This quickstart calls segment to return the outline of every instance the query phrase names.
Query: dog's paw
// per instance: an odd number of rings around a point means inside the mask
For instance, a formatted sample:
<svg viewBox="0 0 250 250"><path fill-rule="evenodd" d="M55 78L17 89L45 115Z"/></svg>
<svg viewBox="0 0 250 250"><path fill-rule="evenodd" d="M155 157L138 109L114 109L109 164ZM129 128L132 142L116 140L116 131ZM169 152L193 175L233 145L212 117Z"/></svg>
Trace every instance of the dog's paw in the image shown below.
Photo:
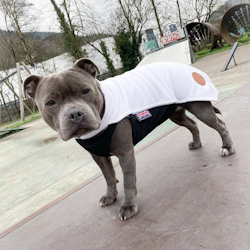
<svg viewBox="0 0 250 250"><path fill-rule="evenodd" d="M110 205L114 203L116 199L116 196L111 196L113 197L105 196L106 195L102 196L102 197L99 202L100 207L104 207Z"/></svg>
<svg viewBox="0 0 250 250"><path fill-rule="evenodd" d="M231 155L235 153L235 149L232 145L232 147L226 148L227 147L222 147L220 150L221 157L222 155L223 157L226 156Z"/></svg>
<svg viewBox="0 0 250 250"><path fill-rule="evenodd" d="M190 150L194 150L200 148L201 147L201 143L200 142L196 143L194 142L190 142L188 146Z"/></svg>
<svg viewBox="0 0 250 250"><path fill-rule="evenodd" d="M122 219L120 220L125 220L129 219L134 216L138 213L138 205L136 204L134 205L123 205L120 210L119 217Z"/></svg>

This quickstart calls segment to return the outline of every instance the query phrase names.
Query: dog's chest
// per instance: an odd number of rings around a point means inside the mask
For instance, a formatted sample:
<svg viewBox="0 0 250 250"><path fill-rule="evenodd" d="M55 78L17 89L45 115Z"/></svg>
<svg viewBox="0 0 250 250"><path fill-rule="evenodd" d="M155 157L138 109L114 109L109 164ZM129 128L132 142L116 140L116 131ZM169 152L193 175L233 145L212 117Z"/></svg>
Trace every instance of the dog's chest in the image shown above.
<svg viewBox="0 0 250 250"><path fill-rule="evenodd" d="M140 120L137 116L132 114L128 117L130 120L132 127L133 145L135 145L148 135L152 131L159 125L168 119L174 112L178 105L172 104L173 105L168 105L154 108L146 111L150 113L150 116L148 116L144 119ZM104 131L97 135L92 138L86 140L76 139L79 144L92 154L105 157L110 156L110 145L112 137L116 127L117 123L116 124L112 124L107 127ZM145 111L142 112L145 113Z"/></svg>

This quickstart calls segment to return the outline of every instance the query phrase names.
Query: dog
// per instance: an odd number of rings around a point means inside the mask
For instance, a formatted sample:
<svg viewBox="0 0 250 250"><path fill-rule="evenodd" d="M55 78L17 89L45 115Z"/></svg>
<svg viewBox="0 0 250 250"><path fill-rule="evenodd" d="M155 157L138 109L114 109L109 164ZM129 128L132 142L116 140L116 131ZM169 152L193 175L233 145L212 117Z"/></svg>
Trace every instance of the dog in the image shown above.
<svg viewBox="0 0 250 250"><path fill-rule="evenodd" d="M217 91L206 74L190 66L172 63L156 63L140 67L118 76L100 82L95 78L99 72L98 68L90 59L80 59L71 67L62 72L45 76L30 75L24 82L24 91L35 101L44 120L51 128L58 132L59 136L65 141L76 137L76 141L90 152L94 160L99 166L107 182L106 194L102 196L99 203L101 207L111 205L116 199L118 194L116 186L118 181L111 161L110 156L117 156L123 172L124 182L124 199L119 214L120 220L127 220L138 213L136 178L136 164L134 150L134 145L144 137L157 126L169 118L178 125L183 126L190 130L193 140L188 145L191 150L201 148L201 142L196 122L185 114L185 109L193 114L200 120L212 128L218 131L222 139L222 147L220 151L222 156L232 155L236 152L225 123L215 115L221 111L211 105L211 100L217 99ZM208 92L208 98L203 94L197 94L197 89ZM127 95L118 91L122 85L126 89ZM157 117L157 123L153 122L152 117ZM143 96L145 92L153 97ZM164 101L166 94L170 100ZM106 121L108 116L111 121ZM137 130L136 126L140 126Z"/></svg>

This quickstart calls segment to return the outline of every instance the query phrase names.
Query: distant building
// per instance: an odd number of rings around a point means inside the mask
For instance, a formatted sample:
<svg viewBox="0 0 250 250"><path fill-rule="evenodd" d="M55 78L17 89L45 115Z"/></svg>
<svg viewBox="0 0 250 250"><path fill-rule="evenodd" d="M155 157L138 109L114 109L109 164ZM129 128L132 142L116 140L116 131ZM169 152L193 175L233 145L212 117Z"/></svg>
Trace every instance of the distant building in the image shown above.
<svg viewBox="0 0 250 250"><path fill-rule="evenodd" d="M152 51L158 49L159 45L158 47L158 43L155 35L153 29L149 29L145 31L146 35L147 42L146 40L145 43L145 50L149 52L150 51Z"/></svg>
<svg viewBox="0 0 250 250"><path fill-rule="evenodd" d="M175 32L176 30L177 32L177 28L176 24L170 24L169 27L171 33Z"/></svg>

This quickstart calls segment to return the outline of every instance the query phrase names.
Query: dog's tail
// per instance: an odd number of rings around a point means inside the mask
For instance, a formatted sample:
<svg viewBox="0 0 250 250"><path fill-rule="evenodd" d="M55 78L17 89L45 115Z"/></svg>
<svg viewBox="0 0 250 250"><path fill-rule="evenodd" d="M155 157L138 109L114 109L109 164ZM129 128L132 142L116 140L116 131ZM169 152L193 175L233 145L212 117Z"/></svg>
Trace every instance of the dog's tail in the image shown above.
<svg viewBox="0 0 250 250"><path fill-rule="evenodd" d="M214 112L219 114L222 115L222 112L221 114L220 110L213 106Z"/></svg>

